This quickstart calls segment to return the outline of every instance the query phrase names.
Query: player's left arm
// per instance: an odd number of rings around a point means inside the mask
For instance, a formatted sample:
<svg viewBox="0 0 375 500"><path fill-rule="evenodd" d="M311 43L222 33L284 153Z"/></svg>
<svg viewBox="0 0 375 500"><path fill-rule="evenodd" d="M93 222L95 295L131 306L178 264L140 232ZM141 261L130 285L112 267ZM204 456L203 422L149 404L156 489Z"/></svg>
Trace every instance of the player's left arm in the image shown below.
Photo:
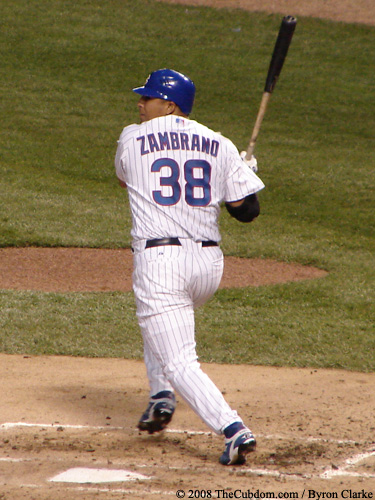
<svg viewBox="0 0 375 500"><path fill-rule="evenodd" d="M237 219L238 221L246 223L250 222L256 218L260 213L260 206L258 198L256 194L250 194L244 198L244 199L232 202L226 202L225 204L226 208L231 216Z"/></svg>
<svg viewBox="0 0 375 500"><path fill-rule="evenodd" d="M119 138L114 162L115 164L115 170L117 178L121 187L126 188L127 186L125 180L125 166L127 163L127 155L128 157L127 148L127 138L130 133L130 136L135 126L134 125L130 125L123 130Z"/></svg>

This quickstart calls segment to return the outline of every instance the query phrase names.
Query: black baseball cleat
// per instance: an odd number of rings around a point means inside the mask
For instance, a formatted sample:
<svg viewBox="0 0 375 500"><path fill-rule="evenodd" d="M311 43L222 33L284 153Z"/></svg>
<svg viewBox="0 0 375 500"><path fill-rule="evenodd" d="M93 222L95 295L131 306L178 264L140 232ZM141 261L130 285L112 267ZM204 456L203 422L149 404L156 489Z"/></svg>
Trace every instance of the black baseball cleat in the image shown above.
<svg viewBox="0 0 375 500"><path fill-rule="evenodd" d="M161 391L152 397L146 410L139 421L137 427L141 431L146 431L150 434L162 431L168 425L171 420L176 407L176 402L174 394L170 391Z"/></svg>

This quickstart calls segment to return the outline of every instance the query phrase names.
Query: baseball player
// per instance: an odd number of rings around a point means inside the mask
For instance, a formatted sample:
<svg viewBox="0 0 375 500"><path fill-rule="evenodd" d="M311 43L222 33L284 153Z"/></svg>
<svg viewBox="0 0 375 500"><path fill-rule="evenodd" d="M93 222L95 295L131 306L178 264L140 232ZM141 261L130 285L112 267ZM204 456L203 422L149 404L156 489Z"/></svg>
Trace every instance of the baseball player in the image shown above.
<svg viewBox="0 0 375 500"><path fill-rule="evenodd" d="M219 461L224 465L244 464L247 453L255 449L256 440L235 410L230 407L212 380L201 369L196 352L194 317L194 308L205 303L217 291L223 272L223 255L219 245L218 218L222 201L233 218L248 223L260 214L257 193L265 186L256 174L256 158L246 163L230 140L189 118L195 97L195 85L188 77L171 69L161 69L151 73L143 86L132 90L140 95L138 106L141 123L125 127L119 139L115 160L116 174L122 187L127 187L132 217L132 246L134 262L133 285L136 300L137 316L144 342L144 356L150 388L149 405L139 421L138 428L151 434L163 430L171 420L176 407L175 392L179 394L211 430L225 438L225 449Z"/></svg>

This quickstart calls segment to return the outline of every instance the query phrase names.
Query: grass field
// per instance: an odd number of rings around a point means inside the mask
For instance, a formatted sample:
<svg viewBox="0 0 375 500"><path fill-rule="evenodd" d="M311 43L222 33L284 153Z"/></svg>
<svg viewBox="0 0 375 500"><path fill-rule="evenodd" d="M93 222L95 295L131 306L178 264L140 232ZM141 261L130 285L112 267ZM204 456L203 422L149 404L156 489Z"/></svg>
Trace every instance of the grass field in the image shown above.
<svg viewBox="0 0 375 500"><path fill-rule="evenodd" d="M192 117L231 138L241 150L246 147L256 115L273 46L281 20L280 16L196 7L176 6L145 0L26 1L11 0L2 6L1 69L1 181L0 246L76 246L117 248L130 245L130 217L126 197L116 183L113 164L117 140L124 125L137 121L136 96L129 89L142 83L151 70L170 66L191 76L199 89ZM375 31L372 27L300 18L283 71L268 109L257 144L256 154L266 188L261 195L262 215L248 227L236 222L223 212L220 221L225 255L260 257L311 264L329 270L328 277L315 281L233 290L220 290L212 301L197 312L198 351L203 361L340 368L368 371L375 370L375 195L375 165L373 132L375 128L374 73ZM132 294L109 293L63 294L5 291L0 292L1 324L0 350L8 353L61 354L139 358L142 353Z"/></svg>

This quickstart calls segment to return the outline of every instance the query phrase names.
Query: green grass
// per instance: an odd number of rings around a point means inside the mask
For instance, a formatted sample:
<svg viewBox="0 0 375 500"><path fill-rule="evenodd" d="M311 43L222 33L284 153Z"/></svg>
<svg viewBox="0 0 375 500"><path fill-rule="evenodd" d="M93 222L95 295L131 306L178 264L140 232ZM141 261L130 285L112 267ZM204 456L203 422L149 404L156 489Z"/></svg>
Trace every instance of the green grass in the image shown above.
<svg viewBox="0 0 375 500"><path fill-rule="evenodd" d="M109 293L79 293L63 294L32 292L21 292L17 293L5 291L0 294L0 304L2 312L2 332L11 332L11 335L2 335L0 339L0 350L3 352L53 355L54 354L95 357L118 357L137 358L141 357L143 352L136 323L134 299L131 294Z"/></svg>
<svg viewBox="0 0 375 500"><path fill-rule="evenodd" d="M129 90L142 83L151 70L169 66L191 75L198 88L193 117L232 139L241 150L247 146L263 90L265 77L281 17L232 9L217 10L141 0L32 1L11 0L2 6L0 47L3 61L0 67L1 110L0 189L0 246L79 246L112 248L129 246L131 221L125 193L116 184L113 163L117 140L124 125L137 121L136 96ZM261 257L315 265L329 271L328 277L319 280L239 290L220 290L212 301L197 312L197 349L203 361L329 367L369 371L375 370L375 270L375 158L373 152L373 132L375 128L374 74L375 30L371 27L300 18L284 67L269 106L255 150L266 189L260 194L262 214L251 226L240 225L223 212L220 221L225 255ZM140 357L142 352L132 294L105 293L63 294L5 291L0 294L0 348L3 352Z"/></svg>

